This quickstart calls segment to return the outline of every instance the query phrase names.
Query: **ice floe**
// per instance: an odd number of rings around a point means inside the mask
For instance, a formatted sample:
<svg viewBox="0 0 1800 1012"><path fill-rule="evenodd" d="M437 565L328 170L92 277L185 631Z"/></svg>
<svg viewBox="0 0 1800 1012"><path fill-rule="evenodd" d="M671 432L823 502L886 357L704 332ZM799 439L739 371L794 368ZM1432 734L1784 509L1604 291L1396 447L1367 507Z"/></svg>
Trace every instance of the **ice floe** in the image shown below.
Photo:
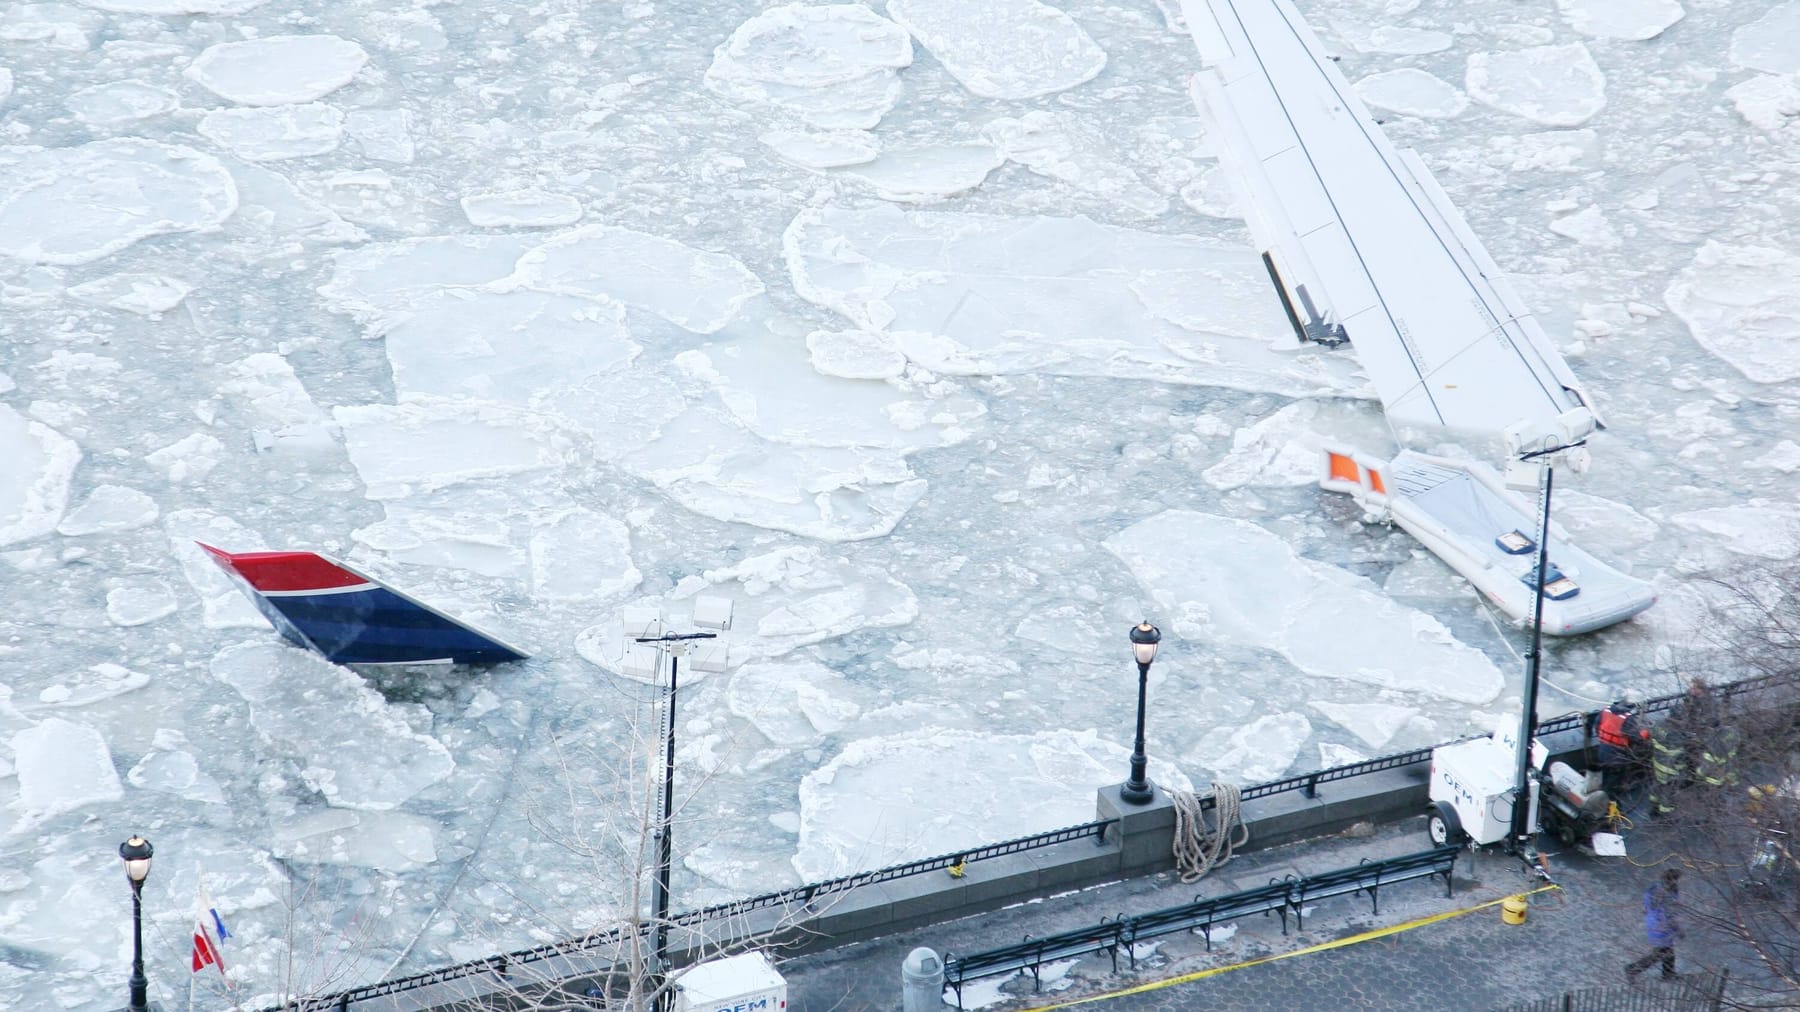
<svg viewBox="0 0 1800 1012"><path fill-rule="evenodd" d="M398 405L337 406L332 415L343 431L347 449L372 499L400 498L476 479L517 475L563 467L573 450L567 434L542 416L494 404L420 396Z"/></svg>
<svg viewBox="0 0 1800 1012"><path fill-rule="evenodd" d="M608 598L635 590L643 577L631 559L630 529L617 519L585 509L573 509L534 523L529 548L532 567L532 590L539 597L554 600L575 600L591 598Z"/></svg>
<svg viewBox="0 0 1800 1012"><path fill-rule="evenodd" d="M213 676L237 692L248 706L250 721L264 738L298 762L300 776L332 806L371 811L390 810L450 775L456 765L443 745L430 736L417 732L357 675L306 651L269 642L225 648L210 661Z"/></svg>
<svg viewBox="0 0 1800 1012"><path fill-rule="evenodd" d="M1094 818L1096 789L1117 782L1128 762L1130 749L1101 738L1095 731L1054 730L1032 735L996 735L961 729L923 728L892 735L859 739L800 782L801 827L794 866L804 880L815 881L942 853L951 839L957 847L972 847L1088 822ZM1152 780L1168 789L1192 790L1190 779L1154 756L1148 769ZM990 775L993 770L1007 770L1003 778Z"/></svg>
<svg viewBox="0 0 1800 1012"><path fill-rule="evenodd" d="M334 809L301 813L274 828L274 857L299 863L347 865L374 869L392 874L415 870L436 861L435 820L401 812L353 812Z"/></svg>
<svg viewBox="0 0 1800 1012"><path fill-rule="evenodd" d="M156 15L230 15L243 13L263 5L268 0L79 0L86 6L111 12Z"/></svg>
<svg viewBox="0 0 1800 1012"><path fill-rule="evenodd" d="M459 202L470 222L479 227L542 227L570 225L582 218L583 210L579 201L572 196L535 189L520 189L507 191L472 194L461 198Z"/></svg>
<svg viewBox="0 0 1800 1012"><path fill-rule="evenodd" d="M1163 612L1174 616L1173 632L1277 651L1305 674L1318 678L1347 680L1469 703L1484 703L1498 696L1504 677L1486 655L1458 641L1436 618L1394 602L1369 581L1338 568L1298 557L1285 540L1252 523L1205 513L1170 510L1140 522L1104 541L1106 547L1124 560Z"/></svg>
<svg viewBox="0 0 1800 1012"><path fill-rule="evenodd" d="M1339 37L1360 52L1402 55L1423 55L1440 52L1450 48L1453 43L1452 35L1434 30L1387 24L1368 25L1334 18L1331 23Z"/></svg>
<svg viewBox="0 0 1800 1012"><path fill-rule="evenodd" d="M892 336L876 331L850 330L846 331L816 331L807 335L806 342L813 368L823 375L851 379L890 379L904 374L907 360Z"/></svg>
<svg viewBox="0 0 1800 1012"><path fill-rule="evenodd" d="M214 229L235 211L238 199L234 181L217 159L186 147L136 139L115 139L66 148L0 147L0 254L40 263L70 265L91 262L153 235ZM135 199L121 203L120 194L131 194Z"/></svg>
<svg viewBox="0 0 1800 1012"><path fill-rule="evenodd" d="M907 29L972 93L985 98L1016 99L1031 98L1069 89L1097 77L1106 64L1106 54L1077 22L1063 11L1032 0L995 0L973 5L953 0L889 0L887 13Z"/></svg>
<svg viewBox="0 0 1800 1012"><path fill-rule="evenodd" d="M49 534L57 528L67 504L71 480L82 455L76 443L45 424L25 417L8 405L0 404L0 460L7 462L0 469L0 547Z"/></svg>
<svg viewBox="0 0 1800 1012"><path fill-rule="evenodd" d="M803 5L789 4L768 8L740 26L716 51L703 83L714 92L733 101L760 102L792 113L811 126L823 130L873 128L898 100L902 89L896 71L912 63L911 40L904 29L860 4Z"/></svg>
<svg viewBox="0 0 1800 1012"><path fill-rule="evenodd" d="M280 355L263 351L227 364L221 370L223 380L217 388L220 394L232 401L261 434L257 440L271 445L295 440L316 447L333 444L328 418L307 392L288 361Z"/></svg>
<svg viewBox="0 0 1800 1012"><path fill-rule="evenodd" d="M172 482L189 482L201 480L222 462L225 454L224 445L217 437L205 432L193 432L183 438L145 455L145 462L161 471Z"/></svg>
<svg viewBox="0 0 1800 1012"><path fill-rule="evenodd" d="M759 141L773 150L783 159L805 168L819 170L864 164L875 159L881 150L881 144L873 134L862 130L806 131L783 131L767 131L759 136Z"/></svg>
<svg viewBox="0 0 1800 1012"><path fill-rule="evenodd" d="M741 666L733 674L726 694L731 713L750 722L765 737L776 745L795 746L810 744L847 726L862 712L850 683L839 673L809 658L754 663Z"/></svg>
<svg viewBox="0 0 1800 1012"><path fill-rule="evenodd" d="M79 709L141 689L150 684L150 676L112 663L102 663L59 676L56 681L39 692L35 704L22 704L19 708L22 712L29 713L48 708Z"/></svg>
<svg viewBox="0 0 1800 1012"><path fill-rule="evenodd" d="M650 311L696 333L713 333L730 321L747 300L763 292L762 282L739 261L728 255L699 250L675 240L617 226L593 225L560 234L520 256L515 273L506 283L539 291L584 295L601 294Z"/></svg>
<svg viewBox="0 0 1800 1012"><path fill-rule="evenodd" d="M1300 713L1286 712L1261 716L1240 727L1228 726L1216 728L1203 736L1200 742L1183 756L1184 765L1206 769L1210 780L1239 784L1254 784L1280 778L1295 761L1302 746L1312 733L1311 723Z"/></svg>
<svg viewBox="0 0 1800 1012"><path fill-rule="evenodd" d="M1605 105L1605 77L1585 45L1578 42L1561 45L1539 46L1514 51L1473 53L1468 58L1465 85L1468 95L1484 104L1547 126L1576 127L1594 117Z"/></svg>
<svg viewBox="0 0 1800 1012"><path fill-rule="evenodd" d="M154 734L152 746L126 774L127 781L136 788L168 794L187 800L208 804L223 804L225 799L222 789L215 779L201 769L185 735L179 730L160 728Z"/></svg>
<svg viewBox="0 0 1800 1012"><path fill-rule="evenodd" d="M705 572L682 582L673 594L630 601L629 607L658 609L670 623L680 626L696 595L725 598L733 602L734 618L729 640L730 663L734 665L780 657L806 646L863 630L907 625L918 615L918 601L910 589L881 570L855 566L849 559L809 546L790 546L750 557L735 565ZM622 611L578 634L576 648L585 659L613 673L622 673L625 643Z"/></svg>
<svg viewBox="0 0 1800 1012"><path fill-rule="evenodd" d="M1418 708L1385 703L1341 703L1313 701L1310 705L1334 723L1347 730L1373 749L1385 748L1403 726L1419 713Z"/></svg>
<svg viewBox="0 0 1800 1012"><path fill-rule="evenodd" d="M1693 262L1677 274L1664 293L1666 303L1687 325L1696 342L1755 382L1773 384L1800 377L1800 257L1769 247L1730 245L1708 240L1695 255Z"/></svg>
<svg viewBox="0 0 1800 1012"><path fill-rule="evenodd" d="M1160 380L1290 394L1359 393L1363 386L1348 362L1297 348L1277 302L1267 298L1267 276L1255 255L1236 244L1128 230L1077 218L1008 217L876 207L861 209L826 207L801 211L784 235L784 250L796 292L841 314L859 329L892 334L907 358L937 372L973 374L1039 371L1079 375L1141 376L1149 368Z"/></svg>
<svg viewBox="0 0 1800 1012"><path fill-rule="evenodd" d="M137 273L122 273L101 278L68 288L71 297L92 304L153 317L173 309L181 303L192 290L190 286L179 280L160 275Z"/></svg>
<svg viewBox="0 0 1800 1012"><path fill-rule="evenodd" d="M1796 125L1800 120L1800 73L1787 75L1762 74L1728 88L1726 94L1740 115L1748 122L1766 131L1800 130Z"/></svg>
<svg viewBox="0 0 1800 1012"><path fill-rule="evenodd" d="M178 609L178 602L172 590L163 581L152 578L119 579L106 593L106 615L113 624L123 627L133 627L150 623L173 614Z"/></svg>
<svg viewBox="0 0 1800 1012"><path fill-rule="evenodd" d="M367 238L363 230L347 222L328 206L302 193L286 176L246 161L231 165L232 175L238 186L240 206L232 224L252 232L258 231L290 238L302 238L325 243L359 242Z"/></svg>
<svg viewBox="0 0 1800 1012"><path fill-rule="evenodd" d="M1557 7L1572 28L1586 36L1641 41L1654 38L1683 18L1686 13L1676 0L1557 0Z"/></svg>
<svg viewBox="0 0 1800 1012"><path fill-rule="evenodd" d="M1573 214L1552 220L1548 226L1550 231L1571 239L1585 247L1601 249L1612 249L1622 245L1623 240L1598 207L1591 205Z"/></svg>
<svg viewBox="0 0 1800 1012"><path fill-rule="evenodd" d="M1670 519L1673 524L1683 529L1715 536L1726 549L1734 553L1772 560L1789 560L1800 554L1800 509L1786 503L1773 503L1762 500L1753 500L1744 504L1678 513Z"/></svg>
<svg viewBox="0 0 1800 1012"><path fill-rule="evenodd" d="M885 199L906 202L934 201L964 193L981 185L992 171L1006 161L994 147L984 144L954 144L899 150L887 150L867 162L837 170L835 174L864 182Z"/></svg>
<svg viewBox="0 0 1800 1012"><path fill-rule="evenodd" d="M180 104L176 93L139 80L126 80L93 86L76 91L67 98L66 105L83 124L103 128L123 125L174 111Z"/></svg>
<svg viewBox="0 0 1800 1012"><path fill-rule="evenodd" d="M411 114L402 109L356 109L345 114L344 130L360 148L365 157L373 160L404 164L411 163L416 155L416 147L411 135Z"/></svg>
<svg viewBox="0 0 1800 1012"><path fill-rule="evenodd" d="M93 804L119 800L124 794L105 737L95 728L53 716L14 734L11 742L19 790L18 805L30 816L45 818Z"/></svg>
<svg viewBox="0 0 1800 1012"><path fill-rule="evenodd" d="M1735 29L1732 33L1729 52L1731 62L1741 67L1779 75L1800 73L1800 0L1789 0L1770 9L1760 17Z"/></svg>
<svg viewBox="0 0 1800 1012"><path fill-rule="evenodd" d="M1428 72L1414 68L1401 68L1363 77L1353 87L1360 98L1374 108L1431 119L1453 118L1466 110L1469 104L1467 96L1457 88Z"/></svg>
<svg viewBox="0 0 1800 1012"><path fill-rule="evenodd" d="M336 149L341 142L344 115L338 108L326 104L315 103L302 105L215 110L202 117L197 127L198 132L241 158L251 161L270 161L322 154Z"/></svg>
<svg viewBox="0 0 1800 1012"><path fill-rule="evenodd" d="M1167 197L1149 188L1130 167L1115 158L1111 143L1100 130L1072 115L1035 111L1018 118L1005 118L991 121L983 132L1006 159L1019 163L1034 172L1104 198L1136 214L1147 217L1161 216L1169 207Z"/></svg>
<svg viewBox="0 0 1800 1012"><path fill-rule="evenodd" d="M350 83L366 62L367 54L359 44L333 35L279 35L216 44L203 51L184 72L186 76L221 97L243 105L266 106L312 102Z"/></svg>
<svg viewBox="0 0 1800 1012"><path fill-rule="evenodd" d="M102 484L94 488L85 499L66 514L56 528L58 533L71 537L103 533L112 533L140 528L155 522L160 514L156 501L147 494L132 488L109 484Z"/></svg>

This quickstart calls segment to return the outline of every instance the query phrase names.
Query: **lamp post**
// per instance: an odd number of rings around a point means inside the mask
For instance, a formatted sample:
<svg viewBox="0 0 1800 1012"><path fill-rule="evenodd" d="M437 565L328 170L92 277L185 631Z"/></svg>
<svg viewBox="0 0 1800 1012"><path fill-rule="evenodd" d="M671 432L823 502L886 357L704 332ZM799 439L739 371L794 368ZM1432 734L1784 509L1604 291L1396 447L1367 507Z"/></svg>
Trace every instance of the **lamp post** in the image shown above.
<svg viewBox="0 0 1800 1012"><path fill-rule="evenodd" d="M1123 801L1133 804L1146 804L1153 799L1154 791L1146 776L1145 728L1146 710L1147 673L1156 655L1161 632L1146 619L1130 630L1130 638L1139 673L1135 741L1130 763L1130 776L1119 792Z"/></svg>
<svg viewBox="0 0 1800 1012"><path fill-rule="evenodd" d="M119 846L119 851L132 892L133 904L133 956L132 971L129 981L129 1002L126 1012L148 1012L147 985L143 959L141 927L141 889L149 873L153 849L149 841L136 834Z"/></svg>

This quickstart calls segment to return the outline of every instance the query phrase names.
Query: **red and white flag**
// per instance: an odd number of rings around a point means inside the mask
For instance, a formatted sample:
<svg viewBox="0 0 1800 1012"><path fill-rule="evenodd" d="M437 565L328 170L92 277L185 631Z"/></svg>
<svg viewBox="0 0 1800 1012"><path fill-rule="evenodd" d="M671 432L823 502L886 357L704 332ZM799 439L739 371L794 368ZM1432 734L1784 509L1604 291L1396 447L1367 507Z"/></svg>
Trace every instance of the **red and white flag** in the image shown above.
<svg viewBox="0 0 1800 1012"><path fill-rule="evenodd" d="M220 947L223 939L230 935L209 896L202 879L199 883L191 964L192 972L198 972L208 965L215 965L223 978L227 974Z"/></svg>

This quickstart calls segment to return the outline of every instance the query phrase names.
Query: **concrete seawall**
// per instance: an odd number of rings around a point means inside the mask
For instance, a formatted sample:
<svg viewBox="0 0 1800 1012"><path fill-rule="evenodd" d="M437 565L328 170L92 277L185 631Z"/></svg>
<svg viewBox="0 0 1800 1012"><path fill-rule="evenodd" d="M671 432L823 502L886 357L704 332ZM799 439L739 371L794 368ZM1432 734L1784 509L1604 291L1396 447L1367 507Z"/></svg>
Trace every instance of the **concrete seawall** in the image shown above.
<svg viewBox="0 0 1800 1012"><path fill-rule="evenodd" d="M1124 879L1172 870L1176 812L1171 798L1159 788L1148 804L1130 805L1120 799L1118 785L1097 792L1095 820L1111 822L1104 834L972 862L960 878L936 871L862 886L841 893L817 896L811 904L760 909L707 925L703 935L676 929L668 936L671 959L682 966L750 941L786 956L802 955L978 914L1048 896ZM1240 810L1250 837L1240 852L1339 834L1359 823L1386 823L1423 815L1427 806L1428 762L1420 762L1323 783L1312 797L1298 789L1244 801ZM602 985L613 962L610 952L599 950L512 967L504 974L483 974L358 1000L344 1009L410 1012L520 1008L553 995L568 996L570 1009L583 1007L579 996L588 988ZM1568 731L1539 736L1555 758L1578 760L1587 745L1584 732ZM302 1005L302 1009L335 1009L339 1004ZM1427 845L1421 823L1420 846Z"/></svg>

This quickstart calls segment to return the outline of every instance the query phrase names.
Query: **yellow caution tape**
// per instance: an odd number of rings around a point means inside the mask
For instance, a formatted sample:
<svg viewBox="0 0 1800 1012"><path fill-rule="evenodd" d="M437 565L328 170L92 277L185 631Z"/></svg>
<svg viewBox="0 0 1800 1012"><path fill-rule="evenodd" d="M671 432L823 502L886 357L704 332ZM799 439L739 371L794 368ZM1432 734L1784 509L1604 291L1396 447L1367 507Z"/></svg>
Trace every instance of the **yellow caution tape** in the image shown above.
<svg viewBox="0 0 1800 1012"><path fill-rule="evenodd" d="M1499 905L1512 897L1503 897L1478 905L1437 914L1288 952L1204 970L1177 977L1060 1003L1026 1010L1021 1012L1047 1012L1147 992L1204 979L1236 970L1290 958L1349 946L1393 935ZM1561 888L1552 884L1529 891L1526 896Z"/></svg>

